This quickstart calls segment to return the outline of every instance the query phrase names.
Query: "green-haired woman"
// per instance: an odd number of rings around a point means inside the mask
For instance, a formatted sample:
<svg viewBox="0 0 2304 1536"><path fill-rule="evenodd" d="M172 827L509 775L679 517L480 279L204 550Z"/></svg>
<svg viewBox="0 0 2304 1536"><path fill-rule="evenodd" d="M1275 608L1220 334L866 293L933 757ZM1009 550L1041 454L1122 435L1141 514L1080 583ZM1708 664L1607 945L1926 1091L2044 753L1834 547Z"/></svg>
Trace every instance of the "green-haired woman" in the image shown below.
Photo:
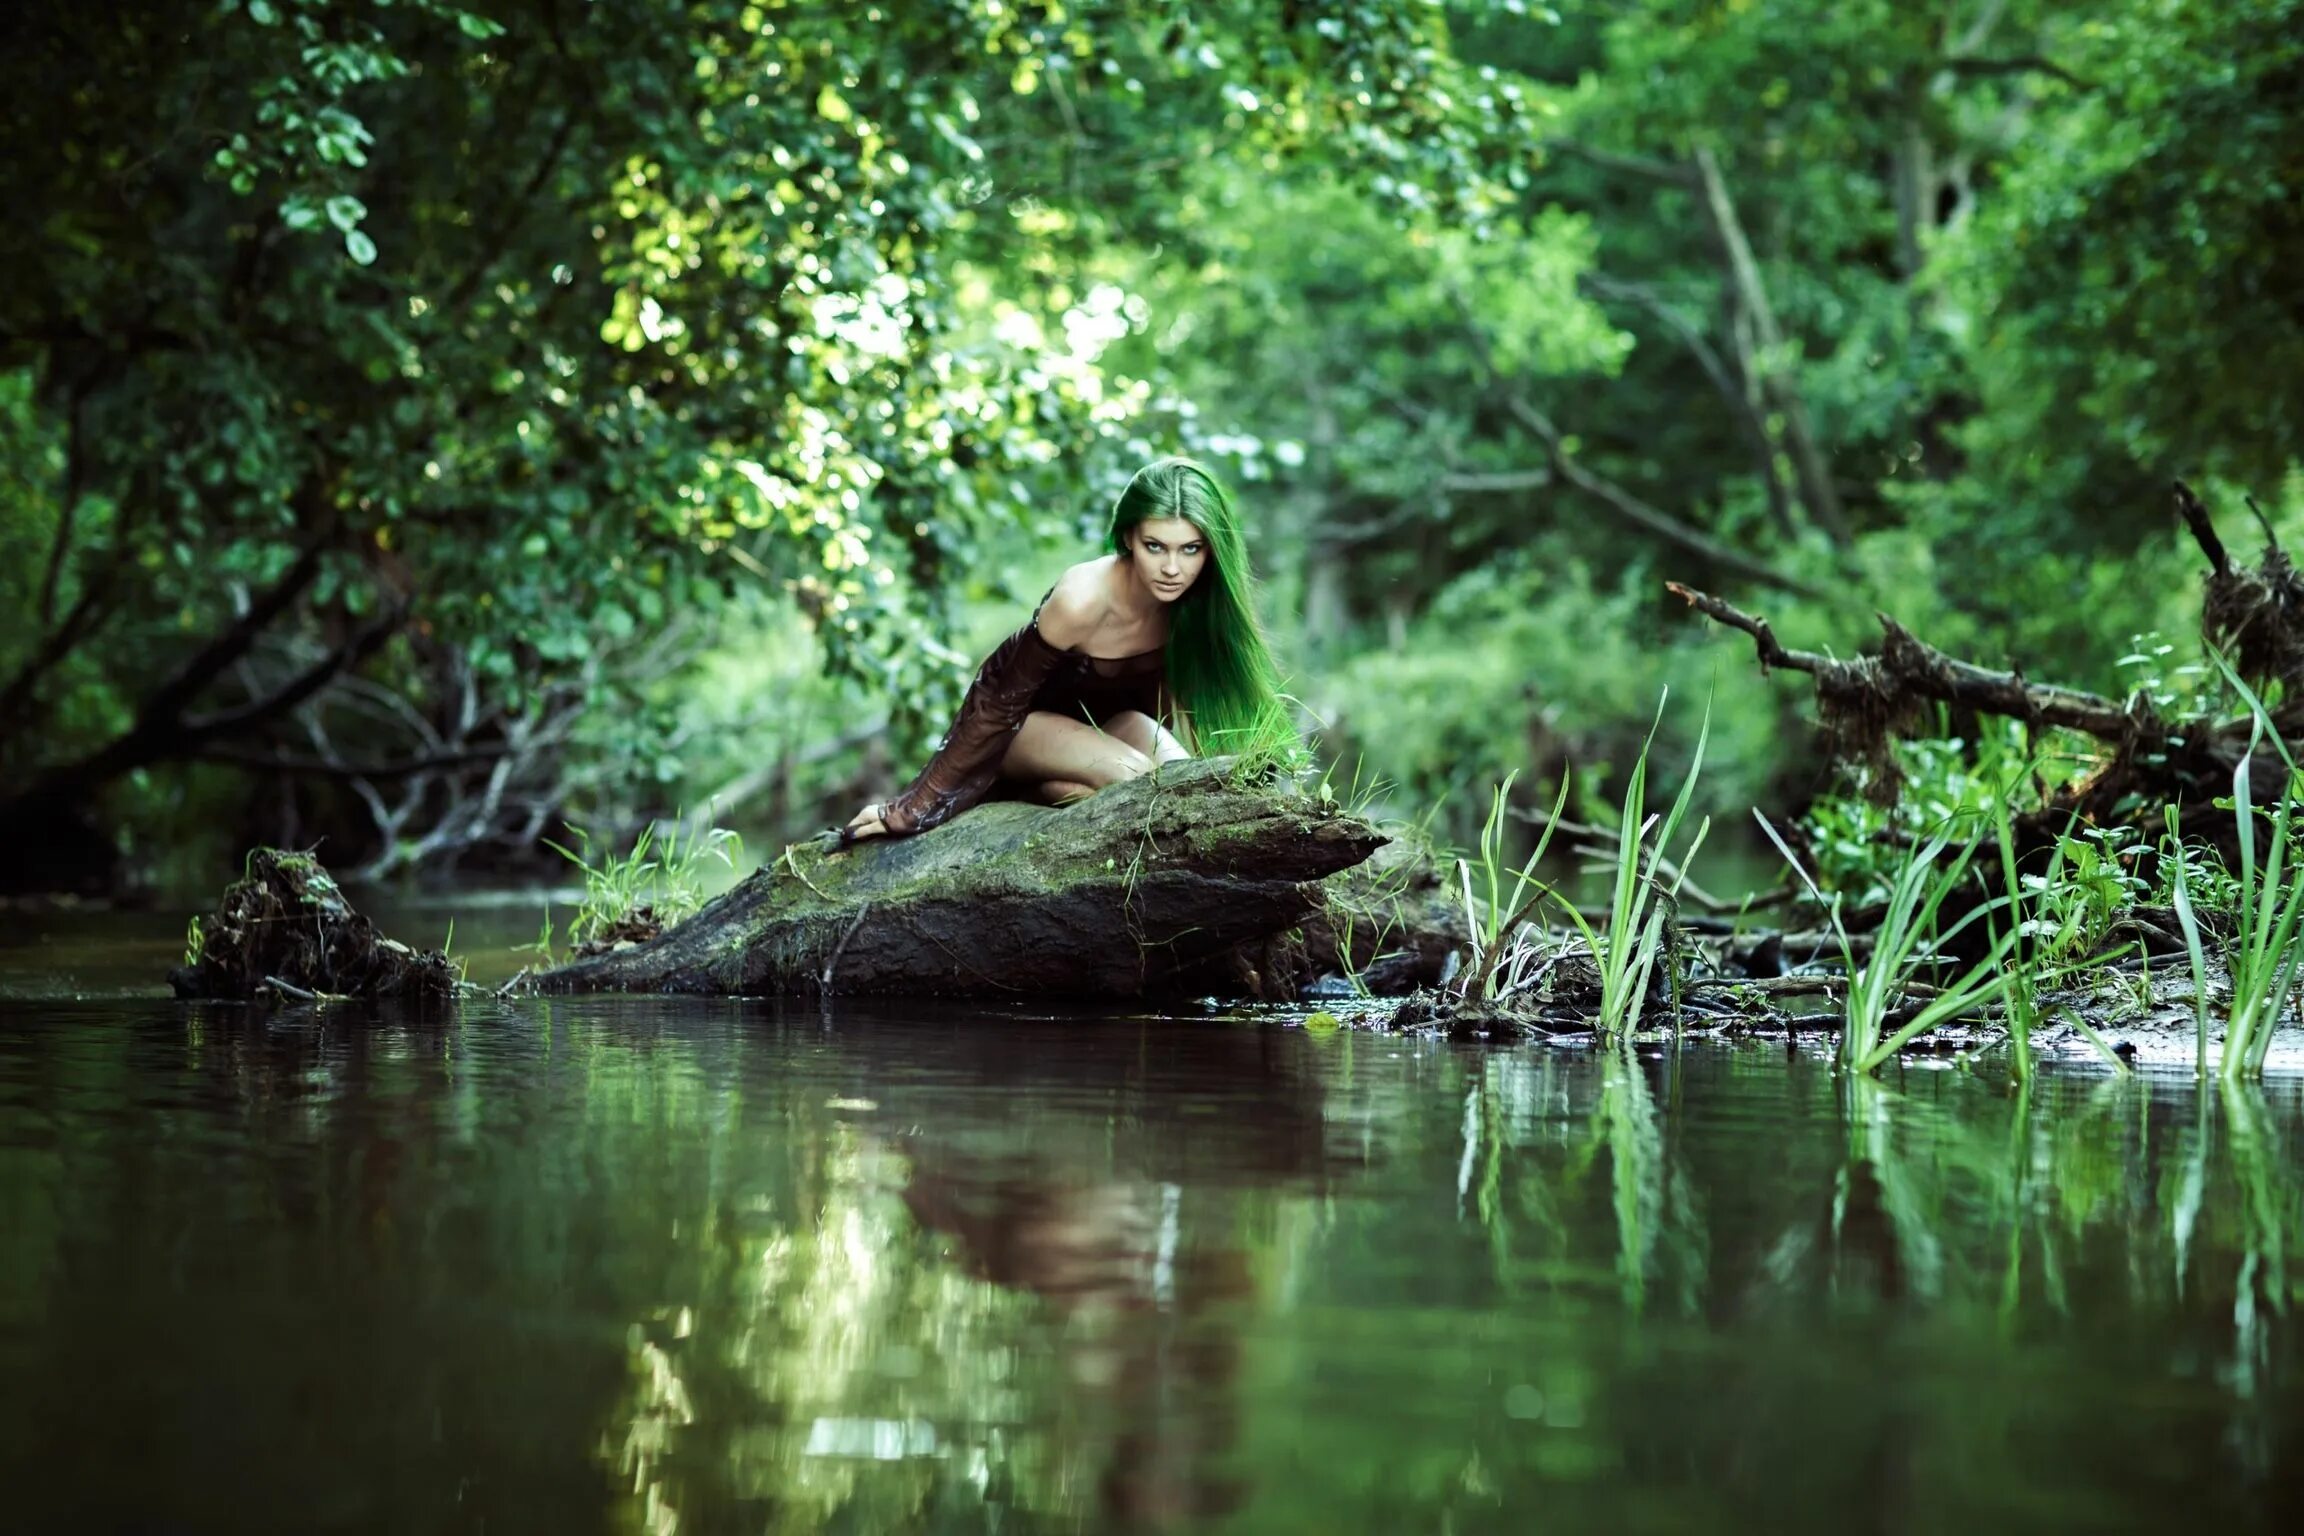
<svg viewBox="0 0 2304 1536"><path fill-rule="evenodd" d="M843 845L870 836L925 832L1000 789L1060 804L1193 754L1275 749L1297 739L1271 652L1254 612L1252 574L1231 500L1206 469L1174 456L1140 469L1114 504L1110 528L1113 553L1069 567L1027 623L997 647L979 670L940 749L909 787L892 799L864 806L840 834Z"/></svg>

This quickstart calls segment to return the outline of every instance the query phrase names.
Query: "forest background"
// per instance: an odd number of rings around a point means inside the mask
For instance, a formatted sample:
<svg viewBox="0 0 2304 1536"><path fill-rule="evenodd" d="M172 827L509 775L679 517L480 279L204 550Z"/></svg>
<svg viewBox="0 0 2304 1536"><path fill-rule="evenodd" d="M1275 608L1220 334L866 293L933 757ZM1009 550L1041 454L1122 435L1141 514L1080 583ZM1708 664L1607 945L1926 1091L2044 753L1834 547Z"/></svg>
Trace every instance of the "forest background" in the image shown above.
<svg viewBox="0 0 2304 1536"><path fill-rule="evenodd" d="M1711 701L1703 796L1717 809L1797 809L1834 783L1790 684L1662 592L1677 578L1767 614L1786 643L1849 654L1876 636L1875 608L1956 655L2106 692L2181 687L2200 564L2168 510L2172 476L2294 535L2304 510L2304 4L2296 0L1623 0L1614 4L691 0L159 0L120 9L29 0L0 31L0 886L208 886L250 841L313 846L346 877L519 877L569 819L608 839L703 804L770 844L829 823L910 770L984 651L1064 565L1093 551L1111 495L1145 457L1193 452L1233 483L1249 522L1275 640L1328 761L1462 838L1515 769L1533 806L1564 767L1603 792L1672 689L1653 772L1669 785Z"/></svg>

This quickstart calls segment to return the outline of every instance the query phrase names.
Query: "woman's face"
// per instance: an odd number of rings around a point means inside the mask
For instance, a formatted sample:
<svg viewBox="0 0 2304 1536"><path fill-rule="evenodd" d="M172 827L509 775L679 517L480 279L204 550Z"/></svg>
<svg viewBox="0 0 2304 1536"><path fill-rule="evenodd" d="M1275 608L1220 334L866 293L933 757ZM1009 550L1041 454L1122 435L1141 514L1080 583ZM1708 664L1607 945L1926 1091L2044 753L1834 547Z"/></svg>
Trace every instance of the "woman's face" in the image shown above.
<svg viewBox="0 0 2304 1536"><path fill-rule="evenodd" d="M1130 559L1136 576L1160 602L1169 603L1180 599L1200 576L1208 560L1208 547L1203 533L1190 522L1175 518L1155 518L1139 523L1129 536Z"/></svg>

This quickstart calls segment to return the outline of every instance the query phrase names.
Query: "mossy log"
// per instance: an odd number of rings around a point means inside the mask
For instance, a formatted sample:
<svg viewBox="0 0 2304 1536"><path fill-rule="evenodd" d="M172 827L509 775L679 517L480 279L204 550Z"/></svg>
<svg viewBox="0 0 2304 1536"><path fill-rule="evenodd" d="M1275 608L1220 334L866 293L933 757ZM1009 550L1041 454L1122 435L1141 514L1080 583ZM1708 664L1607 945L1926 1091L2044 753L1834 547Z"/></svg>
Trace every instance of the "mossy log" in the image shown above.
<svg viewBox="0 0 2304 1536"><path fill-rule="evenodd" d="M1328 802L1287 789L1239 784L1235 764L1221 759L1178 764L1060 809L1010 802L987 803L920 837L868 841L836 854L796 845L696 914L651 941L573 962L533 978L536 990L555 993L622 991L720 995L913 994L982 997L1128 998L1219 991L1256 993L1255 985L1223 986L1238 951L1301 928L1328 906L1324 878L1362 863L1387 840L1374 826Z"/></svg>

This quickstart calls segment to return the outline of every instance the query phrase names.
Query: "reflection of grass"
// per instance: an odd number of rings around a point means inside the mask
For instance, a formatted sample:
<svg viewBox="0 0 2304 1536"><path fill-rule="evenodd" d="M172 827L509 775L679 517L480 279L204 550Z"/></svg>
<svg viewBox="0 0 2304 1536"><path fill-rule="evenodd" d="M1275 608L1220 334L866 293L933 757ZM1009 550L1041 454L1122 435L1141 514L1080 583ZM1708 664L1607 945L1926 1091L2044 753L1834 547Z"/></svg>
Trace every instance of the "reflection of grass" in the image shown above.
<svg viewBox="0 0 2304 1536"><path fill-rule="evenodd" d="M2290 1225L2299 1223L2298 1190L2283 1159L2260 1090L2227 1082L2220 1095L2230 1161L2239 1198L2241 1265L2234 1290L2235 1376L2243 1396L2252 1396L2272 1351L2264 1309L2285 1318L2290 1297L2286 1261Z"/></svg>
<svg viewBox="0 0 2304 1536"><path fill-rule="evenodd" d="M1871 1262L1868 1284L1884 1292L1932 1300L1942 1292L1945 1272L1944 1248L1921 1180L1905 1163L1895 1148L1891 1090L1863 1073L1844 1074L1840 1084L1840 1103L1847 1135L1847 1156L1837 1175L1831 1211L1835 1284L1857 1278L1848 1261L1859 1256Z"/></svg>
<svg viewBox="0 0 2304 1536"><path fill-rule="evenodd" d="M2205 1232L2214 1233L2219 1210L2212 1170L2220 1163L2230 1168L2228 1243L2239 1259L2232 1294L2232 1359L2222 1375L2243 1407L2230 1432L2250 1445L2253 1458L2268 1466L2274 1457L2271 1429L2254 1410L2276 1357L2276 1323L2285 1323L2292 1295L2286 1258L2304 1229L2304 1189L2286 1158L2260 1087L2226 1080L2212 1092L2204 1083L2197 1091L2196 1110L2167 1210L2175 1292L2183 1296L2191 1280L2195 1249Z"/></svg>
<svg viewBox="0 0 2304 1536"><path fill-rule="evenodd" d="M1597 1053L1602 1079L1592 1116L1587 1160L1605 1150L1610 1163L1610 1202L1616 1241L1615 1271L1624 1303L1635 1315L1644 1309L1652 1273L1678 1276L1683 1307L1694 1307L1700 1290L1708 1242L1700 1208L1683 1168L1666 1144L1655 1100L1640 1066L1628 1048L1616 1045Z"/></svg>
<svg viewBox="0 0 2304 1536"><path fill-rule="evenodd" d="M1596 1137L1606 1145L1610 1156L1612 1202L1618 1237L1617 1274L1627 1307L1638 1313L1645 1299L1646 1279L1663 1205L1664 1155L1654 1104L1636 1063L1620 1048L1603 1051L1601 1093L1594 1120Z"/></svg>

